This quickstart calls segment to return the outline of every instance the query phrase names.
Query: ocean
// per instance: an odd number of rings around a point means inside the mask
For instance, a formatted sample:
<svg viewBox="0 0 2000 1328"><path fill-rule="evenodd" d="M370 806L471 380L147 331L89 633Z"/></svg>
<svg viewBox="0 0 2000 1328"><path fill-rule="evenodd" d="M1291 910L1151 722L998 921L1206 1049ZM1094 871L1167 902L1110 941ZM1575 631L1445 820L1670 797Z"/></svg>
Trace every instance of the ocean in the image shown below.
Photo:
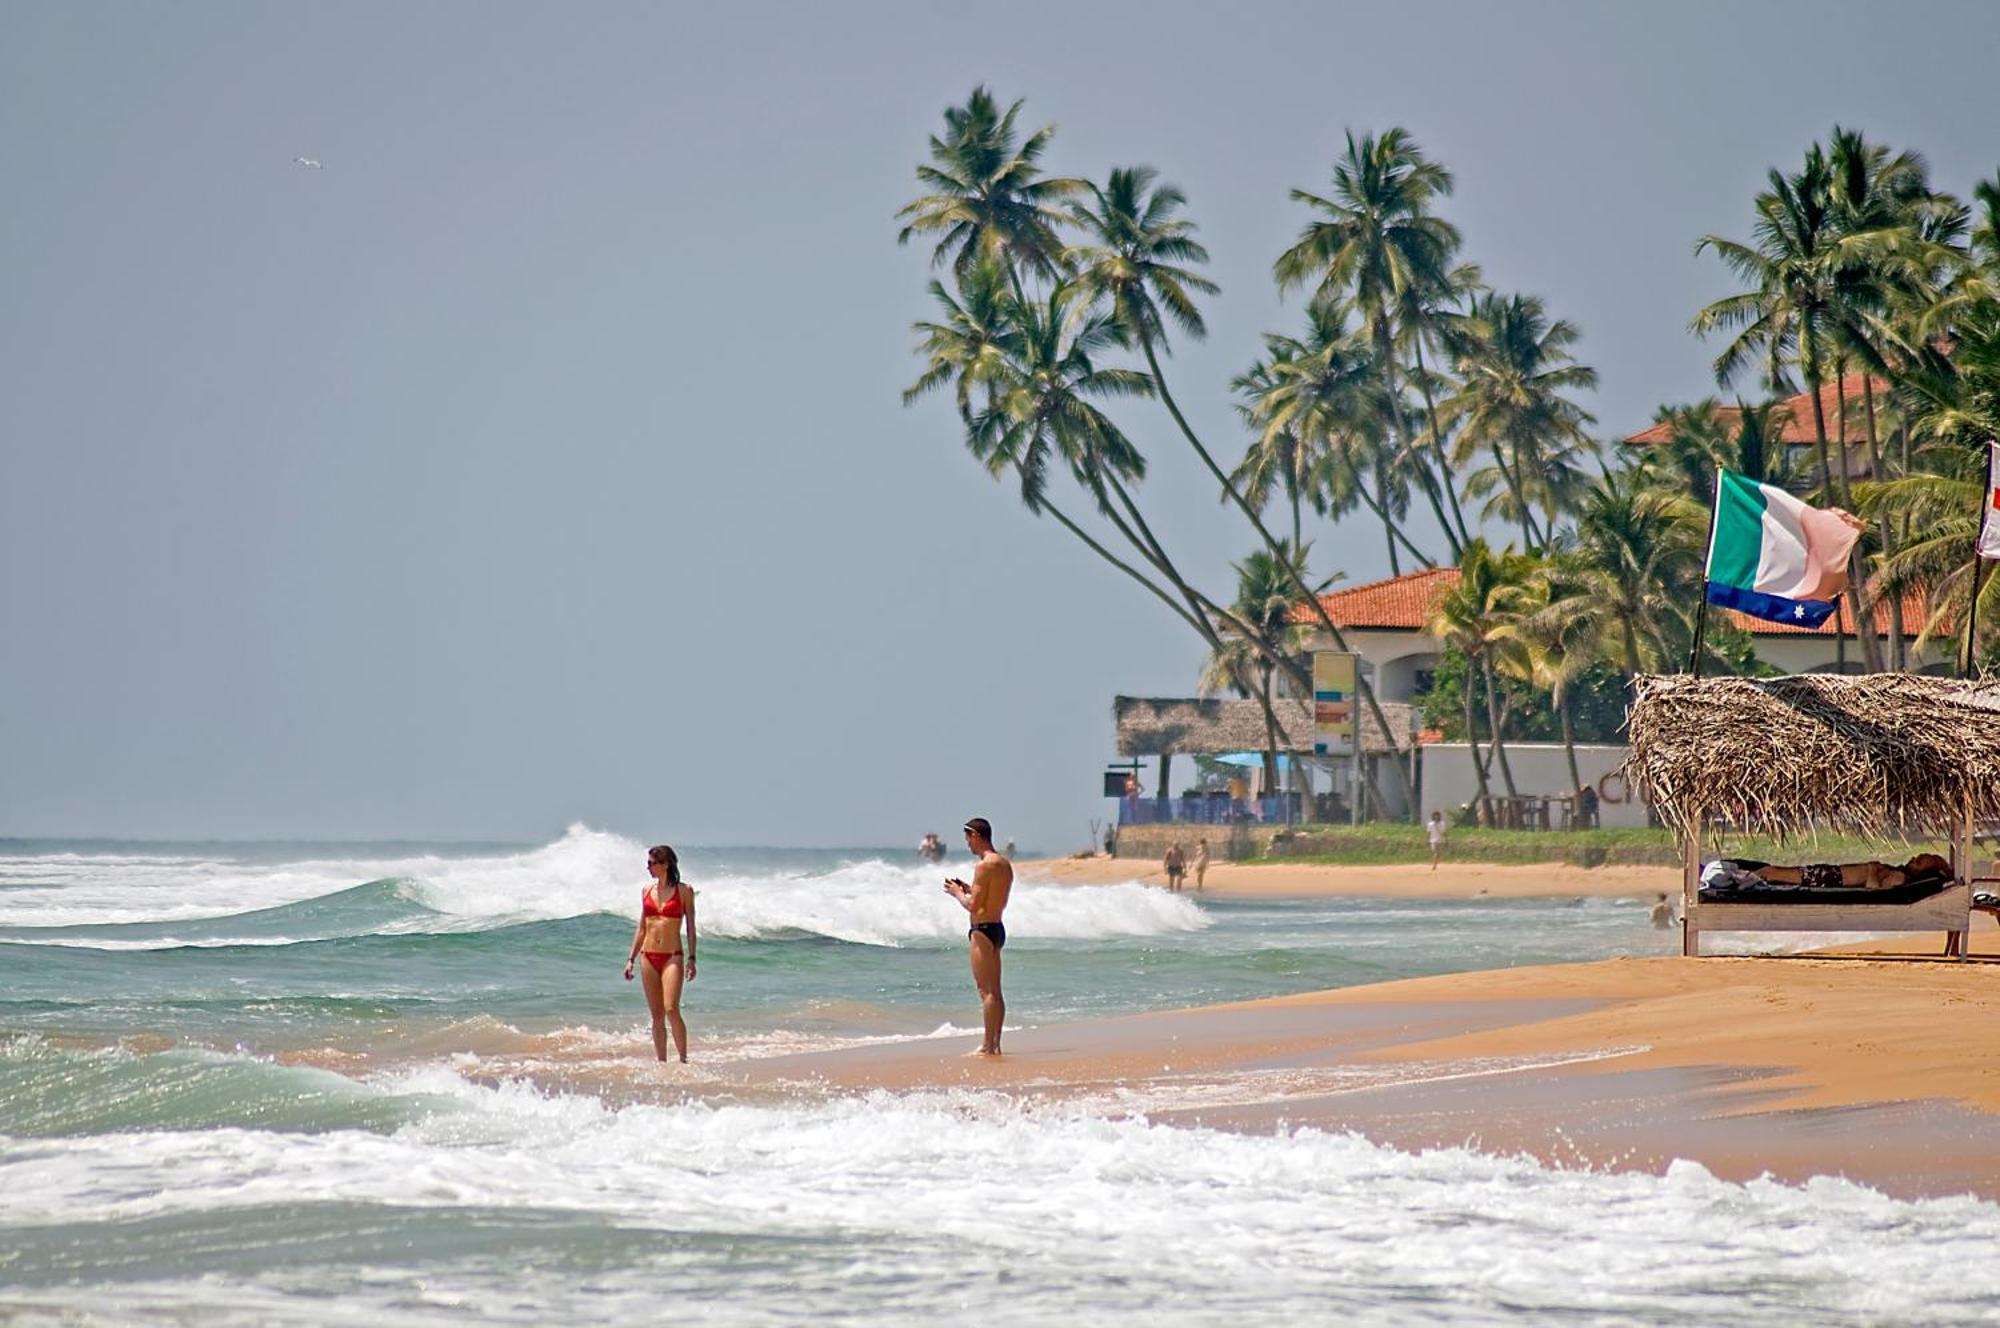
<svg viewBox="0 0 2000 1328"><path fill-rule="evenodd" d="M965 968L963 912L937 888L943 874L908 852L682 848L684 875L699 890L700 976L685 993L693 1064L653 1063L639 984L620 980L644 876L643 843L578 826L550 845L158 844L0 840L0 1323L398 1324L657 1319L736 1324L1108 1321L1137 1313L1160 1325L1291 1323L1348 1315L1370 1324L1990 1323L2000 1316L2000 1206L1966 1197L1903 1202L1843 1180L1730 1183L1686 1162L1659 1176L1573 1170L1453 1148L1408 1154L1317 1128L1244 1133L1156 1124L1128 1103L1041 1102L975 1091L833 1096L745 1090L733 1067L791 1052L929 1039L956 1057L979 1017ZM1640 900L1222 901L1127 885L1075 888L1022 881L1008 910L1009 1027L1235 1000L1444 972L1668 951Z"/></svg>

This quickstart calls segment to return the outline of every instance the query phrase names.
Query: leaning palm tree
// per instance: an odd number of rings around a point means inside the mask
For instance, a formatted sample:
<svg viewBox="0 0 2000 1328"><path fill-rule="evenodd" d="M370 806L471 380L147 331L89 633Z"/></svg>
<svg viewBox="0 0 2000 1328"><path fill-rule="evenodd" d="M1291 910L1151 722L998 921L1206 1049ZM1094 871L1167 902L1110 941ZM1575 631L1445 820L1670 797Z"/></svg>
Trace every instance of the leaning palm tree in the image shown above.
<svg viewBox="0 0 2000 1328"><path fill-rule="evenodd" d="M1104 301L1119 325L1149 351L1166 345L1169 321L1196 339L1205 335L1205 323L1193 295L1216 295L1220 287L1187 265L1208 262L1208 252L1194 237L1195 223L1178 214L1185 206L1185 196L1175 185L1157 183L1157 171L1145 166L1113 169L1104 187L1090 186L1091 198L1071 204L1069 215L1086 239L1064 251L1064 264L1075 272L1075 285L1088 302Z"/></svg>
<svg viewBox="0 0 2000 1328"><path fill-rule="evenodd" d="M1461 697L1468 744L1475 771L1482 824L1493 824L1490 787L1479 751L1475 715L1475 686L1483 690L1491 755L1498 762L1509 797L1518 796L1504 748L1504 718L1495 681L1497 661L1520 654L1521 646L1513 625L1534 606L1534 578L1538 560L1510 549L1495 551L1481 538L1476 538L1463 550L1458 581L1432 602L1425 629L1440 640L1456 646L1467 662Z"/></svg>
<svg viewBox="0 0 2000 1328"><path fill-rule="evenodd" d="M1638 456L1638 468L1652 485L1685 493L1691 501L1706 506L1713 503L1716 469L1723 467L1728 444L1726 428L1717 399L1710 397L1686 406L1662 405L1655 413L1653 424L1666 427L1665 439L1646 447Z"/></svg>
<svg viewBox="0 0 2000 1328"><path fill-rule="evenodd" d="M1558 718L1573 790L1584 787L1577 759L1571 696L1574 685L1603 657L1605 620L1589 573L1566 557L1550 557L1539 567L1525 608L1512 622L1501 625L1499 633L1520 643L1519 654L1501 659L1502 670L1548 693Z"/></svg>
<svg viewBox="0 0 2000 1328"><path fill-rule="evenodd" d="M1578 482L1576 461L1596 448L1584 427L1595 420L1567 394L1596 387L1596 370L1576 362L1571 351L1580 334L1566 319L1549 320L1539 298L1524 295L1502 296L1489 293L1479 297L1466 321L1468 333L1459 340L1455 367L1461 386L1446 405L1459 422L1455 460L1463 464L1482 449L1493 457L1494 477L1480 489L1505 494L1496 511L1519 523L1527 547L1545 546L1557 516L1575 499ZM1533 517L1538 506L1544 514L1539 527Z"/></svg>
<svg viewBox="0 0 2000 1328"><path fill-rule="evenodd" d="M1231 384L1245 398L1241 413L1259 433L1233 477L1261 504L1276 477L1283 479L1293 503L1294 543L1298 541L1298 503L1304 499L1322 515L1337 515L1365 504L1384 526L1392 574L1400 574L1398 544L1427 567L1435 564L1402 529L1409 494L1409 467L1389 443L1385 392L1378 361L1367 338L1349 331L1338 308L1316 305L1309 310L1306 338L1266 336L1267 357Z"/></svg>
<svg viewBox="0 0 2000 1328"><path fill-rule="evenodd" d="M1147 590L1205 638L1214 635L1202 615L1190 609L1184 596L1113 552L1075 520L1049 495L1050 447L1086 476L1137 479L1143 474L1143 459L1116 428L1098 434L1092 399L1145 390L1116 371L1099 369L1090 357L1110 336L1102 324L1066 328L1063 308L1033 316L1013 296L1001 264L987 260L969 269L956 295L935 279L929 287L944 317L916 324L925 371L902 395L906 405L950 385L971 454L995 477L1012 472L1025 504L1038 515L1047 514L1100 557ZM1049 400L1036 404L1036 388Z"/></svg>
<svg viewBox="0 0 2000 1328"><path fill-rule="evenodd" d="M1198 683L1203 697L1227 689L1258 699L1265 720L1266 744L1264 755L1265 789L1279 789L1279 725L1275 714L1276 680L1289 658L1296 658L1310 640L1311 628L1292 622L1296 602L1292 580L1294 570L1304 565L1304 549L1293 545L1284 551L1293 564L1288 568L1266 550L1258 549L1234 566L1239 580L1232 607L1237 617L1259 630L1261 640L1232 636L1211 652Z"/></svg>
<svg viewBox="0 0 2000 1328"><path fill-rule="evenodd" d="M1413 309L1437 307L1455 295L1453 260L1461 241L1457 229L1431 212L1433 203L1453 190L1453 177L1442 164L1429 160L1406 130L1394 127L1379 136L1348 133L1344 152L1333 168L1330 197L1295 188L1290 196L1315 212L1295 243L1275 260L1273 271L1281 290L1308 287L1315 303L1349 304L1363 321L1382 361L1397 448L1415 453L1415 443L1402 408L1395 364L1395 348L1416 333L1409 326ZM1426 464L1421 484L1441 527L1455 544L1458 538L1439 495L1450 477L1433 475Z"/></svg>
<svg viewBox="0 0 2000 1328"><path fill-rule="evenodd" d="M1979 600L1977 616L1984 639L2000 628L2000 576L1980 576L1981 566L1975 550L1986 494L1985 453L1942 440L1924 448L1918 458L1921 469L1894 479L1860 486L1857 503L1863 515L1879 517L1892 512L1909 517L1914 535L1883 558L1876 579L1878 592L1900 598L1913 594L1926 597L1928 613L1916 639L1919 647L1944 630L1969 631L1969 611L1976 584ZM1978 658L1978 642L1973 642L1973 658Z"/></svg>
<svg viewBox="0 0 2000 1328"><path fill-rule="evenodd" d="M1796 175L1771 170L1768 189L1757 196L1753 243L1745 244L1709 234L1696 244L1696 253L1710 248L1751 288L1708 305L1696 314L1691 327L1700 335L1735 332L1714 363L1717 382L1725 385L1742 367L1761 359L1763 380L1774 391L1790 390L1792 364L1796 362L1811 400L1814 434L1821 465L1821 500L1853 505L1847 483L1837 487L1822 394L1824 371L1839 356L1841 321L1853 312L1853 274L1880 256L1887 241L1878 232L1845 232L1836 202L1834 170L1822 146L1813 144ZM1863 582L1857 549L1846 602L1860 635L1867 667L1873 672L1883 666L1871 615L1863 615L1858 586ZM1847 459L1843 451L1839 473L1844 481Z"/></svg>
<svg viewBox="0 0 2000 1328"><path fill-rule="evenodd" d="M1589 583L1628 676L1672 667L1672 644L1705 591L1702 582L1703 536L1708 514L1683 495L1651 486L1638 471L1612 472L1587 495L1576 516L1572 566Z"/></svg>
<svg viewBox="0 0 2000 1328"><path fill-rule="evenodd" d="M930 164L917 167L918 181L930 190L903 207L896 215L908 219L897 239L905 244L915 235L939 235L932 257L935 265L951 258L954 272L961 277L982 260L999 262L1011 273L1025 271L1050 282L1058 276L1061 245L1056 229L1066 218L1059 205L1085 187L1083 181L1042 176L1039 161L1053 135L1055 126L1044 126L1020 140L1016 123L1023 103L1017 100L1003 112L987 88L975 87L964 106L946 108L944 135L929 138Z"/></svg>

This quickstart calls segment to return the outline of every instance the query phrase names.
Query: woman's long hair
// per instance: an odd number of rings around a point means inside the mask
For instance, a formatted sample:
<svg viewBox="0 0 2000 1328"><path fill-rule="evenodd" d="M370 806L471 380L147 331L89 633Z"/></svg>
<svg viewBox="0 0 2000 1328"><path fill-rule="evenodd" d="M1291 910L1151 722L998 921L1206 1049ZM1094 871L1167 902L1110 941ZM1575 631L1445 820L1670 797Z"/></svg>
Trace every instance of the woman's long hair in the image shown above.
<svg viewBox="0 0 2000 1328"><path fill-rule="evenodd" d="M670 845L660 844L649 849L648 854L649 864L665 864L668 870L668 880L671 885L677 888L682 884L676 851Z"/></svg>

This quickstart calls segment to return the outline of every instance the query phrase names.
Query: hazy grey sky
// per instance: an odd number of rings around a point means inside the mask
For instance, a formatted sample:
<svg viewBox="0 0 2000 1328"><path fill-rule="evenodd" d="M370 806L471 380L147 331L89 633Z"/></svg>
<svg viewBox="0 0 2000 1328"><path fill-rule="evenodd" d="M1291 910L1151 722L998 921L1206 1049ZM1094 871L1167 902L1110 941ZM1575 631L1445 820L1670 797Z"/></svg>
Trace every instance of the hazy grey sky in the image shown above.
<svg viewBox="0 0 2000 1328"><path fill-rule="evenodd" d="M1210 339L1173 360L1176 390L1209 437L1240 447L1225 383L1299 313L1272 291L1268 265L1304 220L1286 190L1323 185L1344 130L1404 125L1459 177L1446 209L1495 287L1533 292L1581 326L1606 436L1641 428L1658 403L1708 393L1711 352L1684 331L1692 310L1729 288L1717 264L1690 254L1702 232L1746 235L1754 190L1836 122L1929 154L1938 184L1962 193L2000 164L1991 94L2000 10L1984 4L1032 5L3 4L0 26L0 835L548 837L572 821L690 843L898 844L981 811L1026 846L1077 848L1094 814L1114 692L1188 693L1202 652L1187 630L975 468L944 400L903 410L928 252L896 247L894 216L941 110L982 80L1060 130L1048 164L1068 174L1148 162L1184 188L1215 260ZM1147 499L1181 557L1221 592L1249 542L1152 405L1122 416L1155 462ZM1362 581L1386 570L1377 530L1360 522L1316 533L1321 563Z"/></svg>

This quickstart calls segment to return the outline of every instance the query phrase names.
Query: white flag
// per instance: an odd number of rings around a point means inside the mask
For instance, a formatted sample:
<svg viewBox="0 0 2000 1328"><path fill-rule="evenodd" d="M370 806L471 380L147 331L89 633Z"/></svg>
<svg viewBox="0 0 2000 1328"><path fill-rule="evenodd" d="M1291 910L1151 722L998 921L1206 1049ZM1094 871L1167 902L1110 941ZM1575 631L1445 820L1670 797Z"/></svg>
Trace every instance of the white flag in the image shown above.
<svg viewBox="0 0 2000 1328"><path fill-rule="evenodd" d="M1987 559L2000 559L2000 442L1989 443L1989 464L1982 506L1982 516L1976 548L1979 557Z"/></svg>

